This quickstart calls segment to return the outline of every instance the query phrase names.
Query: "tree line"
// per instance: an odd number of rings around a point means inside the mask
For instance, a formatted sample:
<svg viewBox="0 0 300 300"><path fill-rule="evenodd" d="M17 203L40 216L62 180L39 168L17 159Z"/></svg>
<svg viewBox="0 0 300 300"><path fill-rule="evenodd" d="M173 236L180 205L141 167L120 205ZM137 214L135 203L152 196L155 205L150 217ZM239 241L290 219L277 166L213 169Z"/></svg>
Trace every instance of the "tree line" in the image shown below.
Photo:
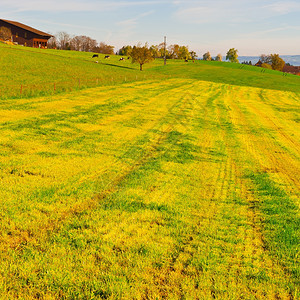
<svg viewBox="0 0 300 300"><path fill-rule="evenodd" d="M162 44L148 46L146 43L144 47L148 48L153 58L162 58L166 57L168 59L183 59L187 60L192 59L196 59L197 56L195 51L189 51L189 50L188 46L181 46L177 44L175 44L171 45L167 47L166 48L164 43L160 43ZM131 56L132 51L135 46L126 45L121 48L116 54L124 56Z"/></svg>
<svg viewBox="0 0 300 300"><path fill-rule="evenodd" d="M90 37L82 35L78 36L72 36L66 32L59 32L48 40L47 47L51 49L71 50L78 51L91 52L107 54L114 54L114 46L107 44L103 42L98 43L96 40Z"/></svg>
<svg viewBox="0 0 300 300"><path fill-rule="evenodd" d="M230 62L239 63L238 58L238 50L234 48L230 48L226 54L226 60L229 60ZM203 60L208 61L222 61L223 58L221 54L218 54L214 59L211 55L209 51L203 54Z"/></svg>

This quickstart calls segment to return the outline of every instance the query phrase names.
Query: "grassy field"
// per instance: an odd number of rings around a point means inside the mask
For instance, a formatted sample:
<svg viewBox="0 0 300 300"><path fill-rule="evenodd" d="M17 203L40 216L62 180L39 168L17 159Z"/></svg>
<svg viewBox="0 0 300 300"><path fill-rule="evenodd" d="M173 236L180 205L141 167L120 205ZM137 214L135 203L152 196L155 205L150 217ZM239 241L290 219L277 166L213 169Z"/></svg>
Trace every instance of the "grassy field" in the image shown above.
<svg viewBox="0 0 300 300"><path fill-rule="evenodd" d="M147 79L39 97L1 100L0 105L0 198L0 233L0 299L300 299L300 217L299 212L300 200L300 98L298 77L281 77L280 73L265 73L265 88L244 86L241 72L259 86L261 74L255 69L240 69L233 66L198 63L186 65L182 62L172 62L165 70L161 70L158 61L146 68L145 77L164 72L159 79ZM216 77L215 82L208 80L215 68L221 68L218 77L224 74L224 84ZM287 81L275 89L266 89L279 79ZM229 84L226 74L230 71L237 84ZM90 64L110 71L117 67L106 65ZM206 68L201 77L197 78L195 68ZM117 56L111 62L117 64Z"/></svg>
<svg viewBox="0 0 300 300"><path fill-rule="evenodd" d="M170 78L176 78L195 79L205 81L263 88L296 92L300 92L300 77L293 75L282 76L281 72L266 69L263 74L261 68L225 62L212 62L198 61L186 63L182 60L168 60L167 67L163 67L163 61L158 59L151 63L144 66L145 72L140 72L138 64L132 64L130 60L119 61L120 56L112 54L110 59L105 60L103 55L99 53L99 58L92 58L92 53L72 51L63 51L48 49L38 49L19 46L9 46L0 43L0 72L1 76L0 87L0 99L29 97L36 96L51 95L67 91L78 90L88 87L115 85L128 82L135 82L149 79L164 80Z"/></svg>

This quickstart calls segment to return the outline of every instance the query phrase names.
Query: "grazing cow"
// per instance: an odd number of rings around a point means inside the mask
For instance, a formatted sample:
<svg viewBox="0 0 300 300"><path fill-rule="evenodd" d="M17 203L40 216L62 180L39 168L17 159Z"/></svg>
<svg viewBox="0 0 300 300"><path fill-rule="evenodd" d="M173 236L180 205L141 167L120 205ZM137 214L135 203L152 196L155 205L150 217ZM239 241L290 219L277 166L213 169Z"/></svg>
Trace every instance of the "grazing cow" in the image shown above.
<svg viewBox="0 0 300 300"><path fill-rule="evenodd" d="M110 57L111 56L107 55L103 58L105 59L109 59Z"/></svg>
<svg viewBox="0 0 300 300"><path fill-rule="evenodd" d="M130 59L130 57L126 58L129 59Z"/></svg>
<svg viewBox="0 0 300 300"><path fill-rule="evenodd" d="M91 57L93 58L98 57L98 54L95 54Z"/></svg>
<svg viewBox="0 0 300 300"><path fill-rule="evenodd" d="M185 62L188 62L187 58L186 60L185 58Z"/></svg>
<svg viewBox="0 0 300 300"><path fill-rule="evenodd" d="M118 60L120 61L124 61L124 58L122 57Z"/></svg>

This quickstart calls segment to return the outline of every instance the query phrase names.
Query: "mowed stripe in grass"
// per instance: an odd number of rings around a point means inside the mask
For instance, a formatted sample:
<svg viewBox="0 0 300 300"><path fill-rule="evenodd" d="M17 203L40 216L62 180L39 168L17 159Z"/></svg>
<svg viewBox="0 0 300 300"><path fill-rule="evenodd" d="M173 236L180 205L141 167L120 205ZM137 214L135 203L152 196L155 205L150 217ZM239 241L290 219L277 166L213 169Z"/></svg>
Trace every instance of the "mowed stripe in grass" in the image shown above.
<svg viewBox="0 0 300 300"><path fill-rule="evenodd" d="M55 299L92 298L123 299L180 299L211 299L281 299L298 298L297 271L299 263L295 245L299 236L298 222L299 208L296 200L299 187L296 174L287 171L299 164L296 148L299 142L297 116L297 111L284 111L285 120L272 105L280 97L286 109L297 106L296 94L231 86L193 80L172 79L162 82L151 81L137 84L128 84L121 87L100 88L48 98L10 101L11 116L4 102L0 113L6 116L1 125L1 184L0 189L1 201L1 294L12 299L18 296ZM263 116L254 112L253 107L267 107L269 119L282 129L282 133L279 137ZM280 147L284 154L263 159L267 154L265 145L277 152ZM275 197L262 183L260 176L276 191L283 191ZM282 176L274 176L270 167L274 163ZM286 138L292 141L285 150L280 146ZM289 210L280 208L284 197L288 204ZM292 233L283 239L280 233L282 229ZM30 108L25 111L21 107L30 101ZM273 226L277 216L283 221ZM274 215L274 208L281 212Z"/></svg>

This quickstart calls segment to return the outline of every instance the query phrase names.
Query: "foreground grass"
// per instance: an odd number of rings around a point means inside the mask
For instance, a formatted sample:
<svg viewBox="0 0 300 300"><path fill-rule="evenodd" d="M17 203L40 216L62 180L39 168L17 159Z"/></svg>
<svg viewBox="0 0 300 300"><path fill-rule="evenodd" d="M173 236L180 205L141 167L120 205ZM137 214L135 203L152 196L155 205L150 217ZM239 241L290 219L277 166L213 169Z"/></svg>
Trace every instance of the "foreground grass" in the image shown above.
<svg viewBox="0 0 300 300"><path fill-rule="evenodd" d="M8 299L25 298L72 299L299 299L299 227L300 165L299 94L295 93L233 86L190 79L171 79L163 81L150 81L93 89L52 97L10 100L1 103L0 145L1 151L0 195L1 199L0 274L1 297Z"/></svg>

